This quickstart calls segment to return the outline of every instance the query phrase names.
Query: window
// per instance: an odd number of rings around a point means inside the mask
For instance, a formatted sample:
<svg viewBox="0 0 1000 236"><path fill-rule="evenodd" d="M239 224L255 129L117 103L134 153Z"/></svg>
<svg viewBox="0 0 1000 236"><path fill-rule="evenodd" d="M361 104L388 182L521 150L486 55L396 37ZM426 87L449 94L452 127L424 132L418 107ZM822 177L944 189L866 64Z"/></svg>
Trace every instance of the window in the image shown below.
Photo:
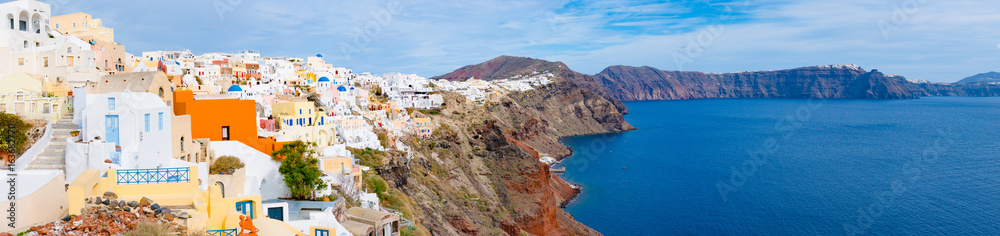
<svg viewBox="0 0 1000 236"><path fill-rule="evenodd" d="M161 130L161 132L164 128L163 122L164 118L164 113L160 112L159 114L158 112L159 130Z"/></svg>
<svg viewBox="0 0 1000 236"><path fill-rule="evenodd" d="M19 21L19 26L21 27L19 27L21 31L25 31L29 30L27 28L28 24L27 26L27 21Z"/></svg>
<svg viewBox="0 0 1000 236"><path fill-rule="evenodd" d="M183 152L184 152L184 137L181 137L180 140L180 151Z"/></svg>
<svg viewBox="0 0 1000 236"><path fill-rule="evenodd" d="M48 57L43 57L43 67L49 67L49 62Z"/></svg>
<svg viewBox="0 0 1000 236"><path fill-rule="evenodd" d="M149 115L148 113L144 115L145 127L145 132L150 132L150 113Z"/></svg>
<svg viewBox="0 0 1000 236"><path fill-rule="evenodd" d="M163 98L164 96L164 89L161 87L158 92L159 93L159 97Z"/></svg>
<svg viewBox="0 0 1000 236"><path fill-rule="evenodd" d="M6 106L7 108L7 104L5 103L0 103L0 112L5 112L7 111Z"/></svg>
<svg viewBox="0 0 1000 236"><path fill-rule="evenodd" d="M72 53L72 48L70 47L71 48L67 48L67 53Z"/></svg>
<svg viewBox="0 0 1000 236"><path fill-rule="evenodd" d="M10 29L13 30L15 29L15 26L14 19L10 18L9 20L10 24Z"/></svg>
<svg viewBox="0 0 1000 236"><path fill-rule="evenodd" d="M230 140L230 127L228 126L223 126L222 129L222 140L226 141Z"/></svg>
<svg viewBox="0 0 1000 236"><path fill-rule="evenodd" d="M254 216L253 211L254 207L253 205L253 201L242 201L236 203L236 211L251 218L255 217Z"/></svg>
<svg viewBox="0 0 1000 236"><path fill-rule="evenodd" d="M28 103L28 113L34 113L35 103L31 102L32 103Z"/></svg>
<svg viewBox="0 0 1000 236"><path fill-rule="evenodd" d="M321 229L316 229L313 235L318 236L329 236L329 230Z"/></svg>
<svg viewBox="0 0 1000 236"><path fill-rule="evenodd" d="M302 109L299 109L299 113L300 115L304 113L303 112Z"/></svg>
<svg viewBox="0 0 1000 236"><path fill-rule="evenodd" d="M115 98L108 98L108 110L112 110L112 111L116 109Z"/></svg>

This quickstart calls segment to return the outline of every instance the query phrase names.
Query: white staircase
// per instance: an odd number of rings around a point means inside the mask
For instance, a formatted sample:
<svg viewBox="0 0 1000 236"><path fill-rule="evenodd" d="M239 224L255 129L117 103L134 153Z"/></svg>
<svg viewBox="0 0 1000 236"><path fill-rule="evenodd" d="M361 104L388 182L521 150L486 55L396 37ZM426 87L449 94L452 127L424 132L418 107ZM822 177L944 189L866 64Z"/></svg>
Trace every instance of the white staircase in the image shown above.
<svg viewBox="0 0 1000 236"><path fill-rule="evenodd" d="M65 163L66 139L72 136L69 132L76 130L78 126L72 123L72 113L63 116L58 122L52 125L53 130L51 139L49 146L30 163L28 165L27 169L44 170L52 170L56 169L65 171Z"/></svg>

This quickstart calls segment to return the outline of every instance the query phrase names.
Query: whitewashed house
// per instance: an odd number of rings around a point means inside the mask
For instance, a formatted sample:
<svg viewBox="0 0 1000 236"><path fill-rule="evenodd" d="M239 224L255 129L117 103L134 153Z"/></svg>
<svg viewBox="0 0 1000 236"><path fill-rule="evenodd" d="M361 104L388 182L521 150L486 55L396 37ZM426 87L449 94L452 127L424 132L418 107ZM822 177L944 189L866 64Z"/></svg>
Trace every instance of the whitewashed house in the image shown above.
<svg viewBox="0 0 1000 236"><path fill-rule="evenodd" d="M72 142L68 142L66 149L67 180L71 180L87 169L95 169L118 168L122 169L153 168L169 166L173 164L171 138L171 108L155 94L131 92L130 91L101 94L81 94L76 96L85 96L85 104L79 102L74 109L80 110L82 118L80 122L81 134Z"/></svg>

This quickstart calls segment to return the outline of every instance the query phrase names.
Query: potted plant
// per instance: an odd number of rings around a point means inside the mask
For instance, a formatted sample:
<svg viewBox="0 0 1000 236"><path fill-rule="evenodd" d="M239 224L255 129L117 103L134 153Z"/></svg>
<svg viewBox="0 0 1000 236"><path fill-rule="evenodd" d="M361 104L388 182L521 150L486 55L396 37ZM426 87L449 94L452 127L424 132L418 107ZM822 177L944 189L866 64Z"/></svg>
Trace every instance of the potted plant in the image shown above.
<svg viewBox="0 0 1000 236"><path fill-rule="evenodd" d="M70 133L72 137L77 137L80 133L80 131L71 131Z"/></svg>

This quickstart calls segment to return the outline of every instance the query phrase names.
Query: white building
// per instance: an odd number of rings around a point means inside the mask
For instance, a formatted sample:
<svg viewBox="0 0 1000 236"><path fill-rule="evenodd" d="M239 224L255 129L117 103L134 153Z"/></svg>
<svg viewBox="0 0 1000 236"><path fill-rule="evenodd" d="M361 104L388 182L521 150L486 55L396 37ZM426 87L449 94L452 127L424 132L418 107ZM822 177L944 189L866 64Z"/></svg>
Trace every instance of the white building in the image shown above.
<svg viewBox="0 0 1000 236"><path fill-rule="evenodd" d="M162 61L166 60L189 59L194 59L194 55L188 50L183 51L159 51L143 52L142 56L145 61L155 61L157 60Z"/></svg>
<svg viewBox="0 0 1000 236"><path fill-rule="evenodd" d="M103 94L78 94L86 101L84 106L77 105L74 109L80 110L82 118L80 122L81 132L77 139L67 143L66 156L67 179L71 180L87 169L95 169L118 168L123 169L152 168L172 166L173 160L171 137L171 109L156 95L151 93L118 92Z"/></svg>
<svg viewBox="0 0 1000 236"><path fill-rule="evenodd" d="M54 82L68 82L80 85L87 81L96 81L101 73L96 64L96 53L92 51L90 44L72 36L65 36L51 29L49 22L51 13L49 4L33 0L18 0L0 4L0 14L6 15L7 20L0 29L0 75L4 75L19 72L41 75L42 77Z"/></svg>
<svg viewBox="0 0 1000 236"><path fill-rule="evenodd" d="M383 148L377 134L372 131L373 128L365 121L363 117L354 115L349 115L345 116L335 116L334 118L337 123L337 134L348 147L356 148L360 149L369 148L377 150L383 150Z"/></svg>

